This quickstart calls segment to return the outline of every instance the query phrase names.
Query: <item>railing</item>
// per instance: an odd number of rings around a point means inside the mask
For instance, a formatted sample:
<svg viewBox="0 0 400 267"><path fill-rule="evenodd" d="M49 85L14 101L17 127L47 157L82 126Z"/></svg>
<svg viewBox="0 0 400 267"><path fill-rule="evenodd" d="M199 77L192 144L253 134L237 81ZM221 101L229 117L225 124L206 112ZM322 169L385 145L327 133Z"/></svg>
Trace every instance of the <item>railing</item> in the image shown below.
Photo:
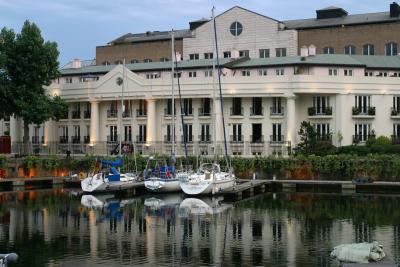
<svg viewBox="0 0 400 267"><path fill-rule="evenodd" d="M264 108L262 107L250 107L250 116L263 116L264 112Z"/></svg>
<svg viewBox="0 0 400 267"><path fill-rule="evenodd" d="M132 110L128 109L126 110L122 113L122 117L125 118L131 118L132 116Z"/></svg>
<svg viewBox="0 0 400 267"><path fill-rule="evenodd" d="M118 111L116 110L107 110L107 118L117 118L118 116Z"/></svg>
<svg viewBox="0 0 400 267"><path fill-rule="evenodd" d="M254 144L255 144L262 143L260 144L264 143L264 136L262 135L255 135L257 136L251 135L250 138L250 142Z"/></svg>
<svg viewBox="0 0 400 267"><path fill-rule="evenodd" d="M107 143L115 143L119 141L119 135L112 135L110 136L111 135L107 136Z"/></svg>
<svg viewBox="0 0 400 267"><path fill-rule="evenodd" d="M352 110L352 114L353 116L362 115L375 116L376 110L376 109L377 108L369 106L371 107L353 107Z"/></svg>
<svg viewBox="0 0 400 267"><path fill-rule="evenodd" d="M356 144L361 142L365 142L369 139L371 138L375 138L375 135L373 134L369 134L367 135L355 135L351 136L353 137L353 143Z"/></svg>
<svg viewBox="0 0 400 267"><path fill-rule="evenodd" d="M391 135L391 140L392 144L400 144L400 135Z"/></svg>
<svg viewBox="0 0 400 267"><path fill-rule="evenodd" d="M243 108L244 107L236 108L231 107L230 110L230 115L233 116L243 116Z"/></svg>
<svg viewBox="0 0 400 267"><path fill-rule="evenodd" d="M89 144L90 142L90 136L84 136L83 138L84 144Z"/></svg>
<svg viewBox="0 0 400 267"><path fill-rule="evenodd" d="M85 110L84 113L84 119L90 119L91 117L91 111L89 110Z"/></svg>
<svg viewBox="0 0 400 267"><path fill-rule="evenodd" d="M72 119L80 119L81 115L80 111L72 111Z"/></svg>
<svg viewBox="0 0 400 267"><path fill-rule="evenodd" d="M391 116L400 116L400 107L396 108L393 108L392 106L391 111Z"/></svg>
<svg viewBox="0 0 400 267"><path fill-rule="evenodd" d="M193 141L193 135L187 135L186 138L186 143L192 143ZM184 143L185 142L184 137L185 136L181 135L181 143Z"/></svg>
<svg viewBox="0 0 400 267"><path fill-rule="evenodd" d="M140 144L146 143L146 136L142 136L138 135L140 136L136 136L136 142Z"/></svg>
<svg viewBox="0 0 400 267"><path fill-rule="evenodd" d="M143 109L137 109L136 112L136 117L146 117L147 115L147 110Z"/></svg>
<svg viewBox="0 0 400 267"><path fill-rule="evenodd" d="M69 112L68 111L63 114L61 114L63 115L59 118L65 120L69 119Z"/></svg>
<svg viewBox="0 0 400 267"><path fill-rule="evenodd" d="M193 116L193 107L192 109L184 110L183 109L184 116Z"/></svg>
<svg viewBox="0 0 400 267"><path fill-rule="evenodd" d="M207 116L211 116L211 109L209 109L199 108L198 113L199 111L199 115L197 116L201 116L203 117Z"/></svg>
<svg viewBox="0 0 400 267"><path fill-rule="evenodd" d="M317 135L316 138L318 141L325 141L332 142L332 135L330 134L321 134L323 135Z"/></svg>
<svg viewBox="0 0 400 267"><path fill-rule="evenodd" d="M43 135L40 139L40 136L32 136L32 144L37 144L41 143L42 145L44 142L44 137Z"/></svg>
<svg viewBox="0 0 400 267"><path fill-rule="evenodd" d="M172 143L172 137L174 136L170 135L164 135L164 142L167 143Z"/></svg>
<svg viewBox="0 0 400 267"><path fill-rule="evenodd" d="M270 144L280 144L285 142L284 137L284 135L270 135Z"/></svg>
<svg viewBox="0 0 400 267"><path fill-rule="evenodd" d="M244 139L243 135L231 135L230 138L230 142L233 143L243 143Z"/></svg>
<svg viewBox="0 0 400 267"><path fill-rule="evenodd" d="M71 140L73 144L80 144L81 143L81 139L80 136L75 136L71 137Z"/></svg>
<svg viewBox="0 0 400 267"><path fill-rule="evenodd" d="M59 138L59 142L62 144L68 144L68 136L60 136Z"/></svg>
<svg viewBox="0 0 400 267"><path fill-rule="evenodd" d="M309 107L308 110L308 115L311 116L318 116L322 115L324 116L328 116L332 115L332 107L328 106L330 107Z"/></svg>
<svg viewBox="0 0 400 267"><path fill-rule="evenodd" d="M284 107L280 106L274 106L270 108L270 115L273 116L283 116L284 114Z"/></svg>
<svg viewBox="0 0 400 267"><path fill-rule="evenodd" d="M211 141L211 135L199 135L198 138L199 142L202 143L210 143Z"/></svg>
<svg viewBox="0 0 400 267"><path fill-rule="evenodd" d="M165 108L164 111L164 116L172 116L172 109ZM176 113L176 109L174 109L174 113L175 117L177 114Z"/></svg>

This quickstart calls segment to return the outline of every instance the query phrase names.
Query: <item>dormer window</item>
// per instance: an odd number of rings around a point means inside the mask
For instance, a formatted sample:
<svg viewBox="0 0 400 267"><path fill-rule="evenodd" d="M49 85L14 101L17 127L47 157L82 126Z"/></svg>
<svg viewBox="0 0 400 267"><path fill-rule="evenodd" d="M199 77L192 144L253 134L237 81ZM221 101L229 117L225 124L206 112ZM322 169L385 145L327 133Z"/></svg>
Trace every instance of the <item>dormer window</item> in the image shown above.
<svg viewBox="0 0 400 267"><path fill-rule="evenodd" d="M374 55L374 45L372 44L367 44L363 45L363 55Z"/></svg>
<svg viewBox="0 0 400 267"><path fill-rule="evenodd" d="M167 62L170 60L168 58L164 57L160 59L160 62Z"/></svg>
<svg viewBox="0 0 400 267"><path fill-rule="evenodd" d="M386 56L396 56L398 52L398 47L397 43L392 42L385 44L385 52Z"/></svg>
<svg viewBox="0 0 400 267"><path fill-rule="evenodd" d="M233 22L230 27L230 31L232 35L236 37L240 35L242 33L243 29L243 27L241 23L236 21L237 22Z"/></svg>
<svg viewBox="0 0 400 267"><path fill-rule="evenodd" d="M326 54L334 54L334 48L332 47L326 47L324 48L323 49L323 53Z"/></svg>
<svg viewBox="0 0 400 267"><path fill-rule="evenodd" d="M131 64L139 63L139 60L137 59L132 59L131 62Z"/></svg>
<svg viewBox="0 0 400 267"><path fill-rule="evenodd" d="M110 62L109 61L105 61L101 64L104 65L110 65Z"/></svg>
<svg viewBox="0 0 400 267"><path fill-rule="evenodd" d="M150 59L144 59L144 63L149 63L153 61Z"/></svg>
<svg viewBox="0 0 400 267"><path fill-rule="evenodd" d="M356 47L353 45L347 45L346 47L345 45L344 52L347 55L355 55L356 53Z"/></svg>
<svg viewBox="0 0 400 267"><path fill-rule="evenodd" d="M116 60L115 63L117 65L123 64L123 61L121 60Z"/></svg>

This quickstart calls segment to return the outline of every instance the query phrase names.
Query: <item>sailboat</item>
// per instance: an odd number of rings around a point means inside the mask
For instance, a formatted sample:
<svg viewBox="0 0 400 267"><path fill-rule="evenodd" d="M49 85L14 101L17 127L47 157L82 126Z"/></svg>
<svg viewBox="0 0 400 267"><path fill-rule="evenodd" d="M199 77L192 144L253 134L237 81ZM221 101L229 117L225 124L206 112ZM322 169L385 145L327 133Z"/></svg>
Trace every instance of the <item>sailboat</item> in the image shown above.
<svg viewBox="0 0 400 267"><path fill-rule="evenodd" d="M224 137L225 158L230 171L225 172L221 170L221 166L215 162L202 164L195 173L189 174L187 178L182 178L180 181L180 186L185 194L192 195L210 194L214 195L223 190L233 187L235 184L235 177L231 170L230 161L228 156L228 152L226 136L224 116L222 91L221 84L221 71L219 62L216 23L214 15L214 6L212 12L212 18L214 26L214 49L216 56L216 62L218 69L218 77L219 93L221 106L222 122ZM216 134L214 134L214 150L216 147ZM213 69L215 75L215 61L213 61ZM214 130L216 126L216 120L214 115ZM215 90L214 92L214 104L215 102Z"/></svg>
<svg viewBox="0 0 400 267"><path fill-rule="evenodd" d="M179 184L179 179L184 179L188 175L184 172L176 172L175 167L163 162L163 160L156 160L155 166L151 168L151 162L155 159L152 157L150 157L147 163L146 169L144 173L144 179L145 187L148 191L153 192L159 193L172 192L177 192L182 190ZM174 37L174 33L172 30L171 35L171 50L172 60L171 73L172 95L172 148L171 157L174 166L175 163L175 102L174 87L175 59Z"/></svg>

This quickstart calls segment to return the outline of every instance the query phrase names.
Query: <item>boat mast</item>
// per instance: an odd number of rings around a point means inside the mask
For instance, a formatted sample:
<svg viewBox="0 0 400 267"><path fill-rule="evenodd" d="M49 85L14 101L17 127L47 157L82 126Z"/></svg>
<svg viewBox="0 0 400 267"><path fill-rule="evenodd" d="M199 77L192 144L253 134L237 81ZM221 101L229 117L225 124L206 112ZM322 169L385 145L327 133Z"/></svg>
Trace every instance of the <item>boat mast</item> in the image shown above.
<svg viewBox="0 0 400 267"><path fill-rule="evenodd" d="M175 52L174 43L175 41L174 36L174 32L172 29L171 34L171 57L172 55L171 73L172 101L172 150L171 155L174 162L175 162L175 109L174 82L174 76L175 72L174 65L174 50Z"/></svg>
<svg viewBox="0 0 400 267"><path fill-rule="evenodd" d="M214 14L214 11L215 7L213 7L212 11L213 15L214 35L215 46L216 52L216 60L218 72L218 79L219 93L221 110L222 122L224 138L225 157L226 159L227 165L230 170L230 162L228 158L228 150L226 136L225 121L224 117L223 100L221 84L221 68L219 63L218 46L217 35L216 26L216 22Z"/></svg>
<svg viewBox="0 0 400 267"><path fill-rule="evenodd" d="M216 104L215 106L216 100L216 96L215 77L216 76L215 61L216 57L213 56L212 63L213 61L212 68L212 78L213 98L213 108L212 119L213 135L214 159L215 160L217 148L217 139L216 120ZM216 55L216 49L215 42L213 42L213 55L217 56ZM215 7L213 7L212 10L212 21L214 21L214 11Z"/></svg>

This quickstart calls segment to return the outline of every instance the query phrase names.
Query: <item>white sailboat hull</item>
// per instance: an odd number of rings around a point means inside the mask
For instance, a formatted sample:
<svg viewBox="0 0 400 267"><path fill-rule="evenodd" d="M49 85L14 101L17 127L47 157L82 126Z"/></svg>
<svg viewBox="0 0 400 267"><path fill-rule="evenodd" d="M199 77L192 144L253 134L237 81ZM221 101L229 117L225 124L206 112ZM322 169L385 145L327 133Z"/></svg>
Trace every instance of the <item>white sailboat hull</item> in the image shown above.
<svg viewBox="0 0 400 267"><path fill-rule="evenodd" d="M163 179L155 177L152 177L144 181L145 187L148 191L156 193L176 192L181 191L181 189L179 185L179 180L177 179Z"/></svg>
<svg viewBox="0 0 400 267"><path fill-rule="evenodd" d="M135 176L128 176L121 174L120 181L113 181L111 182L106 178L102 176L102 173L98 173L93 176L88 177L81 181L81 186L82 190L86 193L109 192L123 190L131 188L135 186L137 182Z"/></svg>
<svg viewBox="0 0 400 267"><path fill-rule="evenodd" d="M205 179L199 175L198 179L189 179L180 182L180 186L183 192L188 195L214 195L222 191L233 187L235 183L235 178L233 176L219 180Z"/></svg>

